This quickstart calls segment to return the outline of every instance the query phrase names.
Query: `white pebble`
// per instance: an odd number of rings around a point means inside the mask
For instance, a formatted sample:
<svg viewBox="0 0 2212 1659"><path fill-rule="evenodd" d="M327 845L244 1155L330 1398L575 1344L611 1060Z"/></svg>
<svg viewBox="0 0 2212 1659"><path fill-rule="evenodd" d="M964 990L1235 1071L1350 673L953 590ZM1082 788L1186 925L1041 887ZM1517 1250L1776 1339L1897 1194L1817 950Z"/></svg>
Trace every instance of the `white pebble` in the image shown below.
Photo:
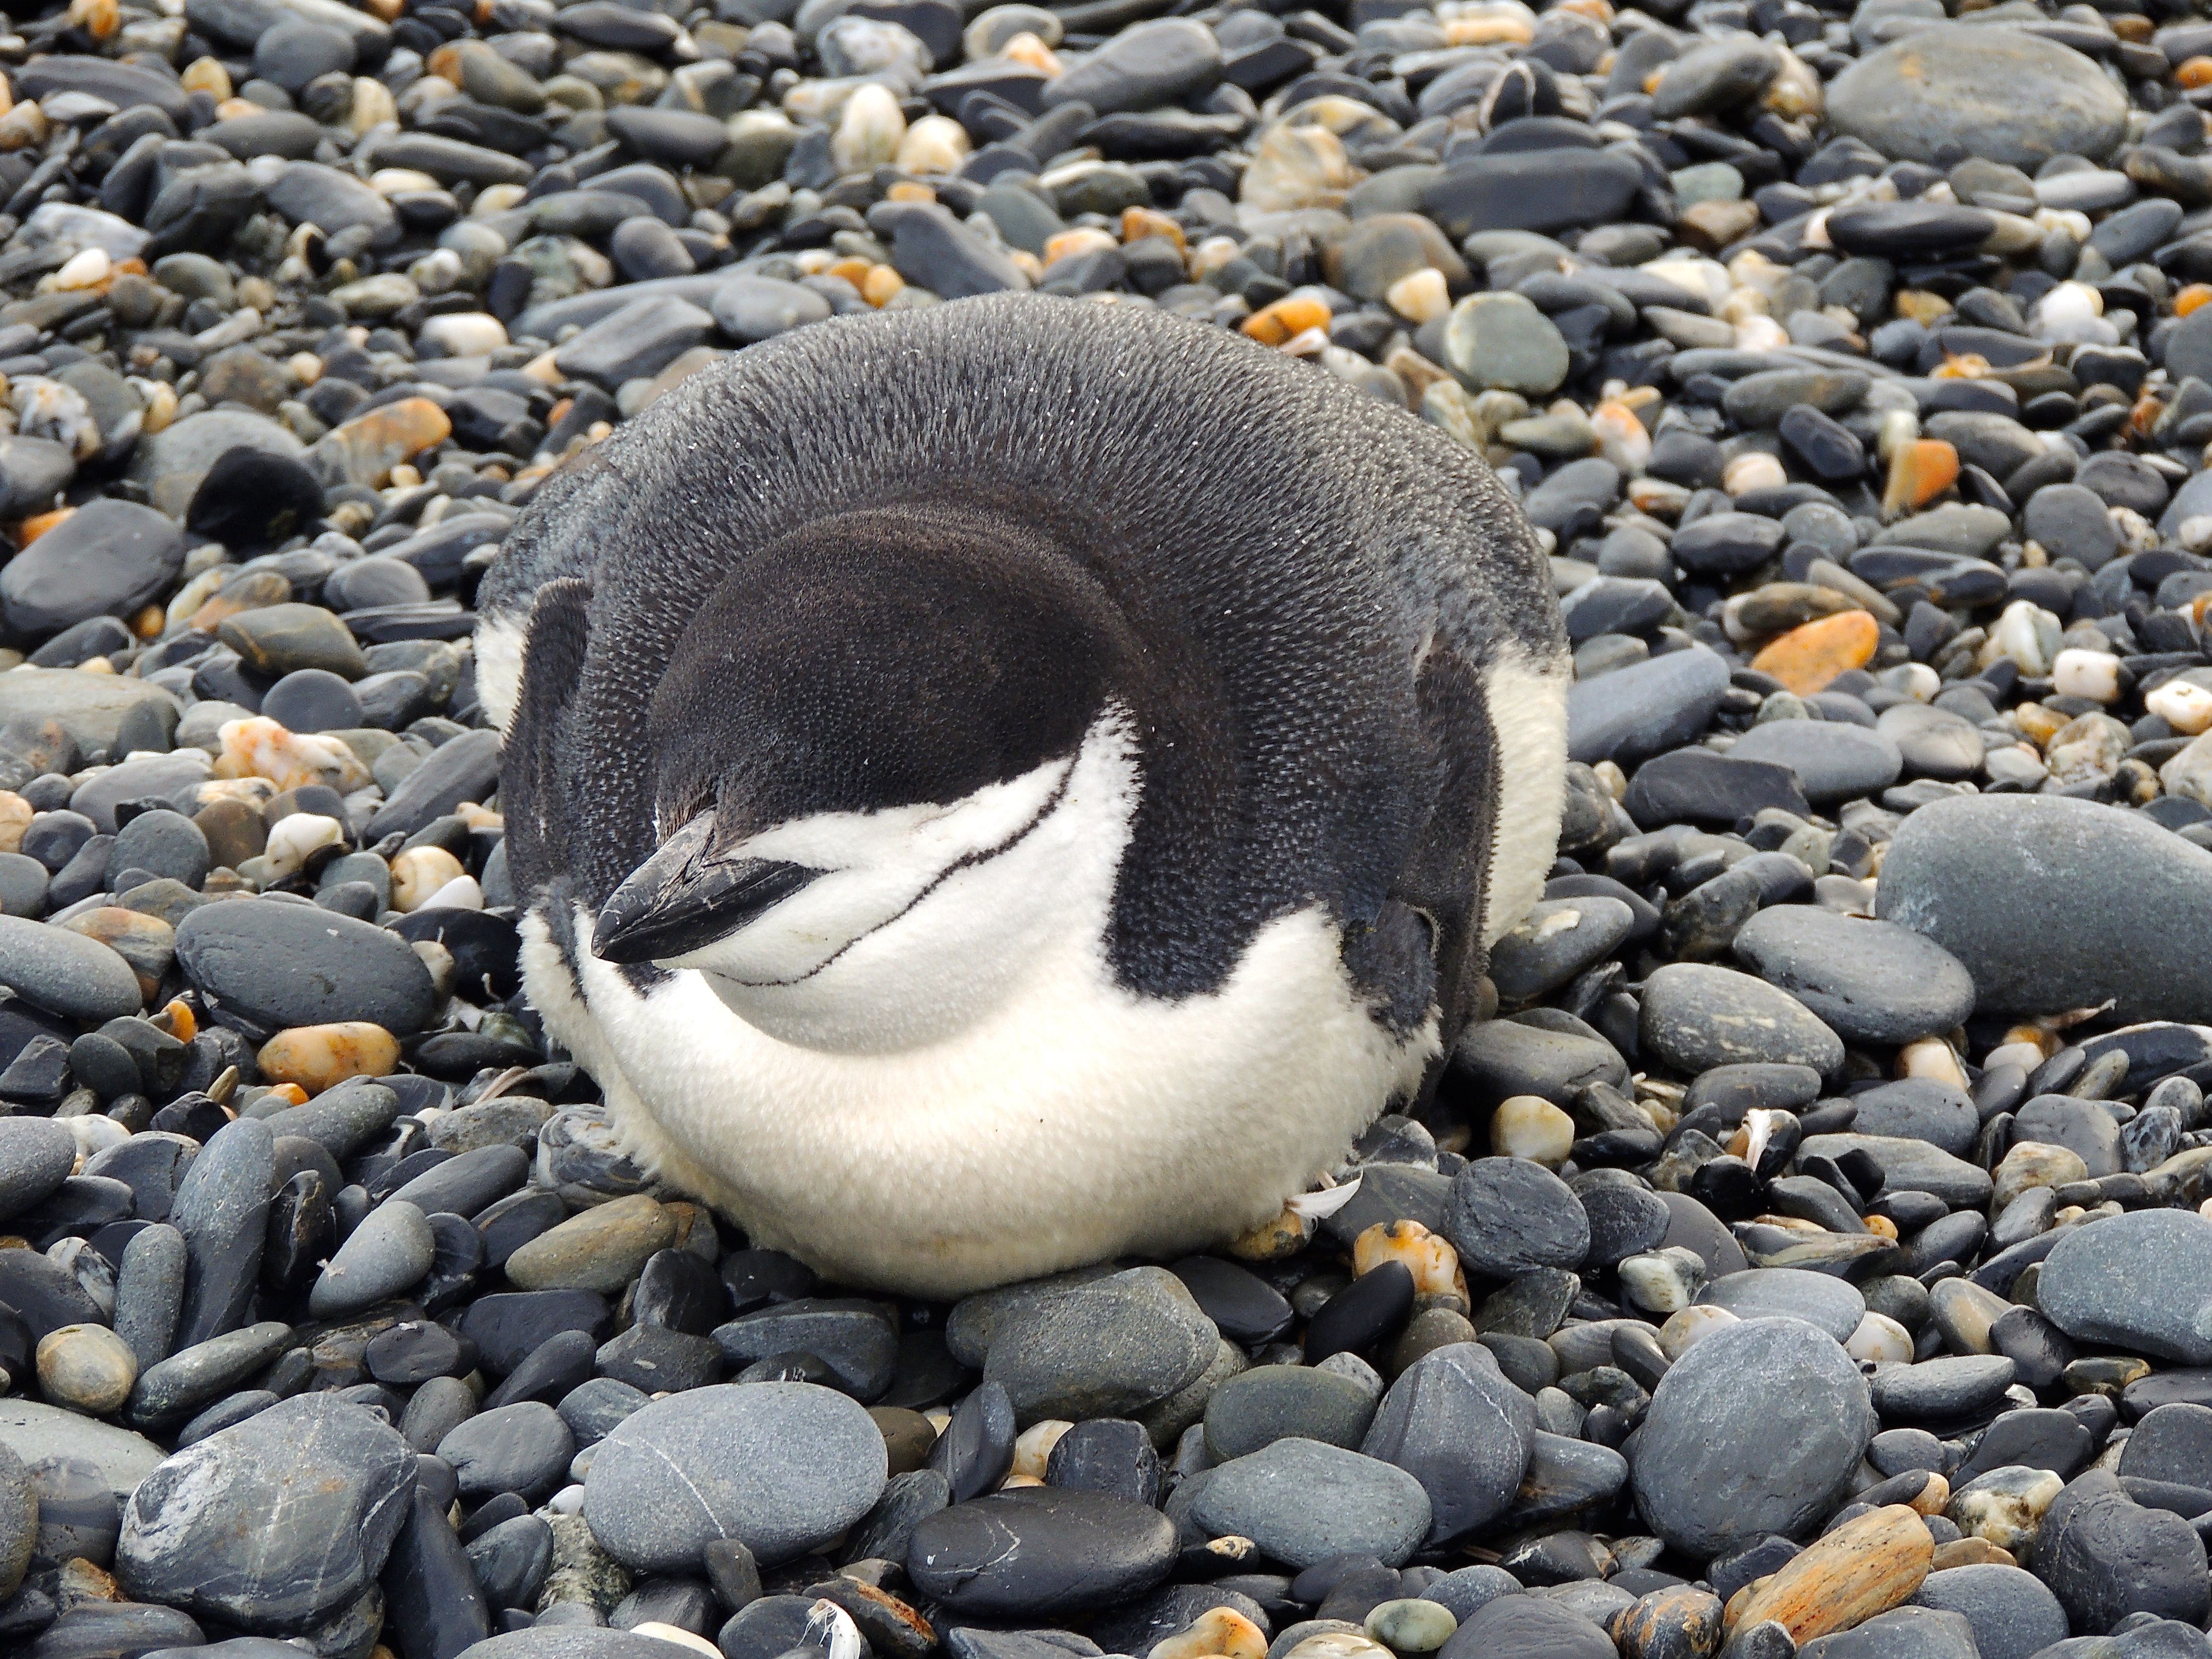
<svg viewBox="0 0 2212 1659"><path fill-rule="evenodd" d="M2013 601L2002 612L1981 654L1980 665L1986 666L2001 659L2010 658L2025 675L2038 677L2049 673L2063 632L2058 617L2025 599Z"/></svg>
<svg viewBox="0 0 2212 1659"><path fill-rule="evenodd" d="M1887 1316L1869 1311L1844 1346L1851 1358L1862 1363L1911 1363L1914 1356L1914 1338L1900 1323Z"/></svg>
<svg viewBox="0 0 2212 1659"><path fill-rule="evenodd" d="M81 1162L109 1147L120 1145L131 1139L131 1132L125 1125L102 1114L81 1114L63 1120L77 1142Z"/></svg>
<svg viewBox="0 0 2212 1659"><path fill-rule="evenodd" d="M436 890L416 908L422 909L449 908L471 910L484 909L484 896L476 878L465 874L448 881Z"/></svg>
<svg viewBox="0 0 2212 1659"><path fill-rule="evenodd" d="M418 338L437 340L452 356L483 356L508 343L507 330L498 318L484 312L447 313L427 319L418 331Z"/></svg>
<svg viewBox="0 0 2212 1659"><path fill-rule="evenodd" d="M264 856L270 880L279 880L301 870L315 852L325 847L344 844L346 838L344 828L332 817L307 813L294 813L279 821L270 831Z"/></svg>
<svg viewBox="0 0 2212 1659"><path fill-rule="evenodd" d="M720 1659L721 1650L696 1633L662 1621L645 1621L631 1627L634 1634L650 1638Z"/></svg>
<svg viewBox="0 0 2212 1659"><path fill-rule="evenodd" d="M2145 705L2148 712L2164 720L2177 733L2195 737L2212 726L2212 691L2185 679L2175 678L2159 686L2146 696Z"/></svg>
<svg viewBox="0 0 2212 1659"><path fill-rule="evenodd" d="M2101 703L2112 703L2120 696L2119 665L2117 657L2110 653L2081 648L2061 650L2052 665L2053 690L2062 696L2081 697Z"/></svg>

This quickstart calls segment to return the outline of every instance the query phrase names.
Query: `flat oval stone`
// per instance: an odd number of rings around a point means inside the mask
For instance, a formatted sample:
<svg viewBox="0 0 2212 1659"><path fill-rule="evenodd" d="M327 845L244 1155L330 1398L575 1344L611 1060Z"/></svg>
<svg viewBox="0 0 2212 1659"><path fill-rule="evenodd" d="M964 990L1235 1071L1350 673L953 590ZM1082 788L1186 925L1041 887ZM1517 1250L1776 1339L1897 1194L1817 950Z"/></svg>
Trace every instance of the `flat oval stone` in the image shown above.
<svg viewBox="0 0 2212 1659"><path fill-rule="evenodd" d="M1737 934L1732 947L1738 957L1771 984L1788 992L1845 1041L1894 1046L1954 1029L1974 1012L1974 982L1964 966L1937 944L1906 928L1881 921L1848 917L1815 905L1773 905L1752 918Z"/></svg>
<svg viewBox="0 0 2212 1659"><path fill-rule="evenodd" d="M430 1270L435 1243L428 1219L414 1204L393 1198L371 1211L331 1258L310 1293L310 1312L319 1319L335 1319L368 1307L416 1284Z"/></svg>
<svg viewBox="0 0 2212 1659"><path fill-rule="evenodd" d="M1881 918L1928 936L1958 959L1973 978L1981 1012L2041 1012L2116 1001L2118 1019L2212 1019L2212 970L2190 941L2199 919L2212 918L2212 854L2132 811L2052 795L1979 795L1939 800L1912 812L1898 830L1882 865L1875 909Z"/></svg>
<svg viewBox="0 0 2212 1659"><path fill-rule="evenodd" d="M1638 1507L1656 1532L1686 1553L1705 1560L1773 1534L1799 1533L1822 1515L1845 1486L1876 1425L1865 1381L1835 1339L1795 1319L1753 1319L1714 1331L1689 1348L1661 1380L1636 1441L1632 1471Z"/></svg>
<svg viewBox="0 0 2212 1659"><path fill-rule="evenodd" d="M2212 1222L2190 1212L2146 1210L2100 1219L2067 1232L2041 1264L2035 1300L2045 1316L2076 1340L2107 1344L2191 1365L2212 1365Z"/></svg>
<svg viewBox="0 0 2212 1659"><path fill-rule="evenodd" d="M1991 1563L1949 1568L1930 1573L1914 1596L1912 1604L1962 1614L1971 1626L1981 1659L2024 1659L2067 1638L2069 1631L2065 1611L2051 1591L2034 1575L2016 1567Z"/></svg>
<svg viewBox="0 0 2212 1659"><path fill-rule="evenodd" d="M1647 979L1641 1009L1640 1033L1644 1047L1687 1076L1715 1066L1748 1062L1803 1065L1826 1075L1843 1063L1843 1044L1836 1035L1796 998L1751 975L1705 963L1675 963L1660 968Z"/></svg>
<svg viewBox="0 0 2212 1659"><path fill-rule="evenodd" d="M1717 1278L1698 1293L1698 1304L1723 1308L1745 1320L1781 1317L1799 1319L1825 1332L1838 1343L1847 1340L1865 1314L1865 1301L1860 1291L1850 1283L1829 1274L1787 1267L1738 1271Z"/></svg>
<svg viewBox="0 0 2212 1659"><path fill-rule="evenodd" d="M1877 731L1835 720L1776 720L1758 725L1740 738L1729 752L1733 758L1765 761L1788 767L1796 773L1808 800L1819 805L1869 796L1895 782L1904 765L1897 744Z"/></svg>
<svg viewBox="0 0 2212 1659"><path fill-rule="evenodd" d="M1510 1278L1539 1267L1573 1268L1580 1267L1589 1245L1589 1217L1568 1185L1541 1165L1523 1158L1491 1158L1473 1160L1455 1177L1443 1230L1466 1265L1496 1278Z"/></svg>
<svg viewBox="0 0 2212 1659"><path fill-rule="evenodd" d="M0 982L31 1005L80 1020L102 1021L138 1012L142 1004L138 982L127 961L106 945L71 930L10 915L0 915Z"/></svg>
<svg viewBox="0 0 2212 1659"><path fill-rule="evenodd" d="M1149 1590L1169 1576L1176 1554L1176 1528L1160 1511L1099 1492L1038 1487L1000 1493L954 1506L924 1519L915 1527L906 1562L915 1589L960 1613L988 1618L1036 1619L1122 1603Z"/></svg>
<svg viewBox="0 0 2212 1659"><path fill-rule="evenodd" d="M75 1168L78 1154L77 1141L64 1124L52 1119L32 1116L0 1117L0 1221L4 1221L36 1205L57 1190Z"/></svg>
<svg viewBox="0 0 2212 1659"><path fill-rule="evenodd" d="M1934 161L1939 149L1952 143L1990 161L2033 168L2056 154L2072 153L2099 161L2110 155L2124 137L2129 101L2088 58L2021 30L1950 25L1920 32L1868 54L1838 76L1828 89L1827 116L1835 128L1894 159Z"/></svg>
<svg viewBox="0 0 2212 1659"><path fill-rule="evenodd" d="M245 1016L278 1029L362 1019L400 1036L420 1031L430 1018L438 1000L428 969L405 941L383 929L318 907L254 900L234 900L192 910L178 928L178 960L194 985Z"/></svg>
<svg viewBox="0 0 2212 1659"><path fill-rule="evenodd" d="M586 1480L584 1516L601 1544L635 1571L690 1571L709 1540L728 1536L744 1542L764 1565L776 1565L842 1532L872 1509L888 1479L888 1454L882 1435L862 1406L844 1395L805 1382L713 1386L670 1396L628 1417L599 1445Z"/></svg>
<svg viewBox="0 0 2212 1659"><path fill-rule="evenodd" d="M1357 1449L1376 1413L1376 1398L1349 1376L1310 1366L1275 1364L1255 1367L1217 1386L1206 1400L1203 1433L1209 1456L1218 1463L1249 1454L1284 1437L1298 1437Z"/></svg>
<svg viewBox="0 0 2212 1659"><path fill-rule="evenodd" d="M1428 1533L1431 1515L1426 1493L1414 1476L1381 1460L1314 1441L1287 1438L1215 1468L1190 1510L1190 1517L1211 1536L1238 1535L1252 1538L1267 1555L1300 1570L1343 1554L1370 1554L1388 1565L1402 1565Z"/></svg>

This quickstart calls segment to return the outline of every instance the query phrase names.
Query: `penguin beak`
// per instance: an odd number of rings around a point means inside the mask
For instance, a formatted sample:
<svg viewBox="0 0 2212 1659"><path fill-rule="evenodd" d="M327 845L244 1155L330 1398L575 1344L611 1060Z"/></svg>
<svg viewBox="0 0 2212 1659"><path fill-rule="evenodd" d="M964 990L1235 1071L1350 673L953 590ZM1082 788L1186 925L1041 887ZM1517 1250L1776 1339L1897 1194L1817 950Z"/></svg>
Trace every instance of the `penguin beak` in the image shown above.
<svg viewBox="0 0 2212 1659"><path fill-rule="evenodd" d="M715 823L711 811L692 820L619 885L599 911L592 941L593 954L613 963L629 964L678 957L704 946L747 924L824 872L802 866L773 860L716 858L708 851Z"/></svg>

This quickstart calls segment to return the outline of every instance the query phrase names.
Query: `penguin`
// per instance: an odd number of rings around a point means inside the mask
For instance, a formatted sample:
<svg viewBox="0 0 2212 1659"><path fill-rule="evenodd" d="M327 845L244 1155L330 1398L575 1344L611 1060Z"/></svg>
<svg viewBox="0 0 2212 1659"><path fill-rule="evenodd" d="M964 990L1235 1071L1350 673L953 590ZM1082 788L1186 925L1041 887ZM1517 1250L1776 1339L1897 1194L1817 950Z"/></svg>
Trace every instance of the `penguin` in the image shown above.
<svg viewBox="0 0 2212 1659"><path fill-rule="evenodd" d="M483 581L477 643L481 700L503 734L501 793L528 993L546 1028L600 1083L621 1144L645 1169L839 1283L940 1298L1129 1254L1166 1258L1233 1238L1308 1191L1382 1111L1415 1097L1482 1000L1488 949L1541 895L1562 818L1569 655L1546 560L1531 529L1477 454L1311 365L1153 307L1003 294L830 320L760 343L687 380L545 482Z"/></svg>

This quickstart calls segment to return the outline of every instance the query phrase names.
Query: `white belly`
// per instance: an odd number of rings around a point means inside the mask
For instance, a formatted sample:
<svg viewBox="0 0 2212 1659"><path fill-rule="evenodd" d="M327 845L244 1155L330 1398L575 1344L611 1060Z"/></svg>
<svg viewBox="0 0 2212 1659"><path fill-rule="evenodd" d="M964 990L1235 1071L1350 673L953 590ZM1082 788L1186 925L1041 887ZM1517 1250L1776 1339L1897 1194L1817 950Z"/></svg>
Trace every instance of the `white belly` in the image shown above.
<svg viewBox="0 0 2212 1659"><path fill-rule="evenodd" d="M1219 993L1172 1003L1134 997L1107 979L1095 949L1072 940L1034 963L1014 994L985 1017L937 1044L876 1053L829 1052L780 1042L736 1017L697 972L685 971L641 997L611 966L585 957L580 995L538 918L526 921L524 965L531 995L553 1033L596 1074L634 1157L737 1219L757 1243L791 1251L835 1280L939 1297L1127 1253L1166 1256L1218 1242L1277 1213L1286 1196L1306 1189L1395 1096L1411 1092L1438 1042L1432 1026L1401 1043L1376 1024L1352 993L1333 925L1311 910L1267 925ZM579 910L577 937L589 939L593 918Z"/></svg>

